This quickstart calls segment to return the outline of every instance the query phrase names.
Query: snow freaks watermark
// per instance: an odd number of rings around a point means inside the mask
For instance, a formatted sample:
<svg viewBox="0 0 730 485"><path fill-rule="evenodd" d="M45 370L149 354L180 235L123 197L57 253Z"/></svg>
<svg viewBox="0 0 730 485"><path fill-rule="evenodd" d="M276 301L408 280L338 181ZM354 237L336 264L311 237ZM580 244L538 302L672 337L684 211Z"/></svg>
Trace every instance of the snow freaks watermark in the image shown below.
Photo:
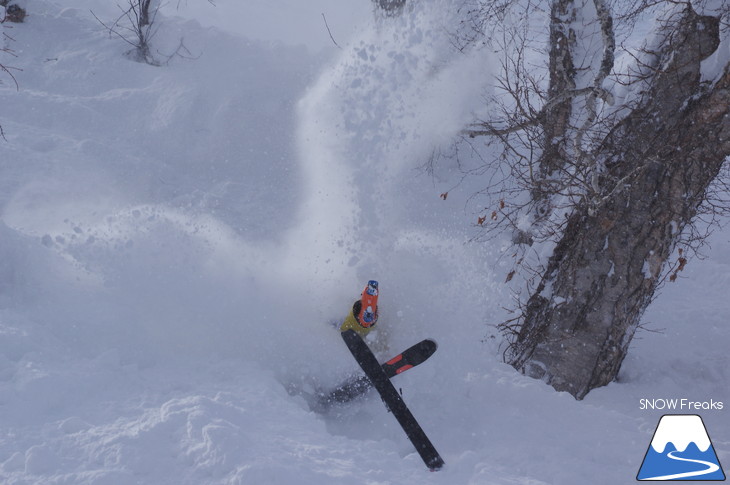
<svg viewBox="0 0 730 485"><path fill-rule="evenodd" d="M665 398L651 399L643 398L639 400L640 410L657 410L680 411L688 412L706 410L722 410L724 406L723 402L711 400L707 401L695 401L684 398L673 398L669 399Z"/></svg>
<svg viewBox="0 0 730 485"><path fill-rule="evenodd" d="M665 414L660 420L649 445L638 473L636 479L640 481L657 481L680 480L707 481L722 481L726 478L702 418L695 414ZM676 400L681 405L683 400ZM650 400L654 404L658 400ZM671 402L675 400L662 400Z"/></svg>

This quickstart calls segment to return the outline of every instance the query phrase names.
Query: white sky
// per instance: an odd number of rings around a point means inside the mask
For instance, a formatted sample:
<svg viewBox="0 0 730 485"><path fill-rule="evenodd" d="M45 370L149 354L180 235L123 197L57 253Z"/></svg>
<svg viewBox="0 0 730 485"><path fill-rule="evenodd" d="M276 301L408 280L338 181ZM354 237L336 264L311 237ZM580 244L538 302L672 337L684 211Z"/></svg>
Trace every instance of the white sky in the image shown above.
<svg viewBox="0 0 730 485"><path fill-rule="evenodd" d="M210 5L206 0L187 0L187 6L182 6L178 14L185 17L195 17L204 25L213 25L225 30L240 33L251 39L275 40L294 45L301 44L305 45L313 52L317 52L323 48L333 45L322 17L324 13L333 36L338 43L344 44L358 26L372 17L372 0L214 0L215 6Z"/></svg>

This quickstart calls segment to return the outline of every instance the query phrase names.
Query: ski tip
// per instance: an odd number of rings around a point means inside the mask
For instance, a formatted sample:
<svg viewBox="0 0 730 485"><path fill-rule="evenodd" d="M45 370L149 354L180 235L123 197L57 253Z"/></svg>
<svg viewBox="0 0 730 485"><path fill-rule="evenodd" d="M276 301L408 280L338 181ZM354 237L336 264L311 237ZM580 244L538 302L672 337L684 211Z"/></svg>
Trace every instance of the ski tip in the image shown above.
<svg viewBox="0 0 730 485"><path fill-rule="evenodd" d="M440 458L436 463L432 463L428 465L429 471L432 472L440 471L445 464Z"/></svg>

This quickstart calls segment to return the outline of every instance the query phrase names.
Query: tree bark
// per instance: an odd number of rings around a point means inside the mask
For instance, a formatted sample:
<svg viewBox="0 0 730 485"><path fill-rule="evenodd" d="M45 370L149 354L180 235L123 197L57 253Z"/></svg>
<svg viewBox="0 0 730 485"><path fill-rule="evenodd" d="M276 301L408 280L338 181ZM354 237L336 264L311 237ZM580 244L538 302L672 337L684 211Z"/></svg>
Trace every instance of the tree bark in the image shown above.
<svg viewBox="0 0 730 485"><path fill-rule="evenodd" d="M569 218L564 235L557 245L538 286L526 304L523 323L513 343L510 363L524 374L544 380L559 391L567 391L580 400L592 389L610 383L616 377L643 313L653 297L666 262L672 253L683 229L691 222L730 151L730 72L727 67L722 77L707 89L700 82L700 62L716 50L719 44L719 22L717 18L700 16L688 8L668 33L651 67L655 70L650 86L637 107L610 131L596 154L606 168L599 180L599 193L579 204Z"/></svg>
<svg viewBox="0 0 730 485"><path fill-rule="evenodd" d="M575 79L576 71L572 54L575 44L576 33L572 27L576 14L573 0L557 0L552 3L551 10L549 64L550 78L547 95L549 101L564 97L562 101L553 104L546 111L543 125L545 132L545 146L539 164L542 177L549 177L553 172L563 167L565 155L565 138L570 126L572 114L572 96L562 96L568 92L574 90L576 86Z"/></svg>
<svg viewBox="0 0 730 485"><path fill-rule="evenodd" d="M572 116L573 96L564 96L575 89L576 70L572 53L575 46L576 34L572 27L576 13L574 0L555 0L551 6L549 65L549 82L547 96L549 104L541 120L544 136L541 156L538 162L538 170L534 177L534 187L531 195L535 205L535 223L539 223L542 219L549 217L551 210L551 198L554 190L550 185L550 179L565 166L567 155L566 151L567 139ZM552 101L563 98L557 102Z"/></svg>
<svg viewBox="0 0 730 485"><path fill-rule="evenodd" d="M151 0L139 0L138 4L140 12L139 13L139 28L144 27L151 24L150 15L150 8Z"/></svg>

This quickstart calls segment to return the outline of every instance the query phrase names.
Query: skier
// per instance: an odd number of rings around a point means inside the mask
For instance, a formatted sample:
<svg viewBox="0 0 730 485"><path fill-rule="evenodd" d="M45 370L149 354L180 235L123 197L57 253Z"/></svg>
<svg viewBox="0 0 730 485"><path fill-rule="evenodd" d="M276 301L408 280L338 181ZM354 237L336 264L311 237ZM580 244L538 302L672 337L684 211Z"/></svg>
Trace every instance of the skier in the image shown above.
<svg viewBox="0 0 730 485"><path fill-rule="evenodd" d="M362 293L361 298L354 303L352 308L340 327L341 332L352 330L356 331L360 336L364 338L372 331L378 320L378 282L374 280L369 280Z"/></svg>
<svg viewBox="0 0 730 485"><path fill-rule="evenodd" d="M418 343L385 363L381 364L375 350L366 340L375 340L374 343L382 345L385 340L379 333L375 339L369 337L378 319L378 281L370 280L363 291L360 299L354 303L352 309L340 327L342 339L365 374L349 380L329 393L320 394L321 407L334 403L345 403L362 394L372 387L377 390L388 411L392 413L427 466L432 471L440 469L445 463L404 402L401 396L391 382L390 378L419 364L428 358L436 349L435 342L427 340Z"/></svg>

